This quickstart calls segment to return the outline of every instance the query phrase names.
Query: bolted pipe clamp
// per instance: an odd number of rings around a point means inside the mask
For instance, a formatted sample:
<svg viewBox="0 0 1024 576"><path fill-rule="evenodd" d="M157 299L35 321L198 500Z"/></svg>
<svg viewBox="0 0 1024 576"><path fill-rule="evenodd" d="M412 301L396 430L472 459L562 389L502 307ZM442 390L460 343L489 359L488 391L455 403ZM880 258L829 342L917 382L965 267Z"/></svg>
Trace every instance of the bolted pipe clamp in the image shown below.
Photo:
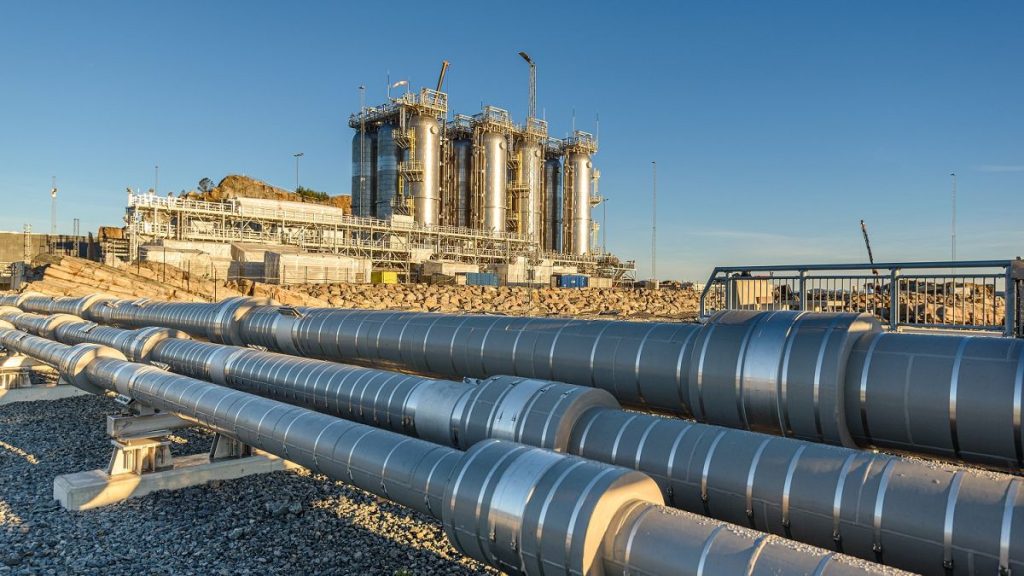
<svg viewBox="0 0 1024 576"><path fill-rule="evenodd" d="M658 485L645 474L619 467L499 440L488 440L474 445L460 461L445 491L442 519L445 531L453 545L463 553L510 573L562 575L602 574L603 541L617 514L626 506L637 501L663 504Z"/></svg>
<svg viewBox="0 0 1024 576"><path fill-rule="evenodd" d="M130 332L123 344L122 351L131 362L148 363L154 347L161 341L167 339L190 339L189 335L179 330L159 327L147 327Z"/></svg>
<svg viewBox="0 0 1024 576"><path fill-rule="evenodd" d="M61 357L58 369L62 376L71 384L85 391L95 394L102 394L107 390L91 382L86 373L87 366L97 358L110 358L124 361L127 357L119 351L112 348L95 344L79 344L69 348L66 354Z"/></svg>
<svg viewBox="0 0 1024 576"><path fill-rule="evenodd" d="M226 299L219 304L214 315L211 325L207 327L207 336L210 341L215 343L242 346L246 344L240 339L238 323L246 313L254 307L274 305L274 301L270 299L240 296Z"/></svg>

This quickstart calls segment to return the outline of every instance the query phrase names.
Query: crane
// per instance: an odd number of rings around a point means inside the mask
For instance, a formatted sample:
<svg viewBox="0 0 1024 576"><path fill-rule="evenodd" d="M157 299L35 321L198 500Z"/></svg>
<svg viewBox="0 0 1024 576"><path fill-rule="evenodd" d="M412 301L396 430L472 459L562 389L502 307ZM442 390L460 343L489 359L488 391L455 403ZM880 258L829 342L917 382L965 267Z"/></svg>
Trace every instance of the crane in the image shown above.
<svg viewBox="0 0 1024 576"><path fill-rule="evenodd" d="M437 84L436 90L435 99L434 103L437 104L439 99L445 77L450 63L446 60L443 60Z"/></svg>
<svg viewBox="0 0 1024 576"><path fill-rule="evenodd" d="M868 233L865 221L861 218L860 224L865 244L869 258L869 262L871 263L872 267L872 272L876 277L878 274L878 270L874 266L874 261L871 247Z"/></svg>
<svg viewBox="0 0 1024 576"><path fill-rule="evenodd" d="M528 63L530 68L529 85L529 104L528 119L536 118L536 66L534 62L526 52L520 51L518 54Z"/></svg>

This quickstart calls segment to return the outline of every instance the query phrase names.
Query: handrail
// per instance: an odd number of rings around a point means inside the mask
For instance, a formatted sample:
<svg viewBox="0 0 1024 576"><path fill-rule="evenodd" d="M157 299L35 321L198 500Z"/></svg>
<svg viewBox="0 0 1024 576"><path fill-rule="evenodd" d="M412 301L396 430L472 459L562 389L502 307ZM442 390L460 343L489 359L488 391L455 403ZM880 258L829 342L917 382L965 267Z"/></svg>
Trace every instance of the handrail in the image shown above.
<svg viewBox="0 0 1024 576"><path fill-rule="evenodd" d="M715 267L701 293L699 316L706 320L714 310L743 309L873 313L892 331L910 328L999 332L1004 336L1024 336L1017 310L1024 287L1024 262L1017 260L974 260L957 262L949 261L758 265Z"/></svg>

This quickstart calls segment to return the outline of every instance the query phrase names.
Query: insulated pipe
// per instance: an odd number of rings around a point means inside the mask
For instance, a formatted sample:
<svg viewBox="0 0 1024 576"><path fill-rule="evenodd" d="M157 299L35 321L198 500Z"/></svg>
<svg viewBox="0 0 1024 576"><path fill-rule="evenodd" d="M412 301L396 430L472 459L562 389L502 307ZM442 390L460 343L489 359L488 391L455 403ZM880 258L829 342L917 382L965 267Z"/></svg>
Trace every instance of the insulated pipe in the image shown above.
<svg viewBox="0 0 1024 576"><path fill-rule="evenodd" d="M63 342L115 342L132 360L159 362L182 374L463 449L487 438L512 440L637 469L656 480L666 501L675 507L926 574L972 574L1024 568L1024 538L1011 545L1015 524L1024 525L1024 503L1018 496L1019 480L997 475L941 468L915 461L622 411L606 392L564 384L511 377L494 377L478 383L450 382L175 338L173 334L147 329L128 331L82 322L60 324L55 336ZM41 325L39 317L29 314L1 314L17 325ZM979 527L1000 526L998 537Z"/></svg>
<svg viewBox="0 0 1024 576"><path fill-rule="evenodd" d="M0 328L0 344L58 366L83 366L82 371L64 374L74 381L83 376L95 387L118 392L154 407L184 417L217 432L437 518L454 546L465 554L506 572L528 574L686 574L727 573L738 561L752 574L891 574L895 571L813 548L795 547L783 540L759 537L755 532L717 522L708 532L705 520L680 512L662 514L656 485L642 473L498 440L480 442L467 452L461 452L139 364L128 362L116 351L88 343L70 347L7 328ZM662 552L660 558L639 558L634 549Z"/></svg>
<svg viewBox="0 0 1024 576"><path fill-rule="evenodd" d="M868 315L738 311L718 313L705 325L323 309L280 308L241 298L214 304L173 304L144 301L95 301L84 311L87 319L130 327L157 325L179 329L215 342L262 346L285 353L442 375L482 377L504 374L555 380L607 390L625 405L672 413L714 424L848 446L868 446L955 458L1017 472L1024 467L1022 400L1024 396L1024 342L1018 339L881 333L877 321ZM45 302L13 296L5 300L29 311L56 312L58 299ZM984 389L984 394L970 393L971 388Z"/></svg>
<svg viewBox="0 0 1024 576"><path fill-rule="evenodd" d="M855 441L863 445L875 445L908 452L923 452L1020 472L1024 458L1024 431L1022 427L1022 394L1024 390L1024 340L1011 338L878 333L857 340L849 359L846 390L847 422Z"/></svg>

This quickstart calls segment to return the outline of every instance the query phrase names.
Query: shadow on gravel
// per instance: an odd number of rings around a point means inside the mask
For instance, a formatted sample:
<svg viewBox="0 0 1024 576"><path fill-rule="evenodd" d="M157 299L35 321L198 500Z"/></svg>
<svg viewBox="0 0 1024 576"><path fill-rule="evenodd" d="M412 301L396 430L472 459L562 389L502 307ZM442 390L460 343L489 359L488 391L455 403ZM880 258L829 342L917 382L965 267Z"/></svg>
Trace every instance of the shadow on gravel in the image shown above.
<svg viewBox="0 0 1024 576"><path fill-rule="evenodd" d="M265 474L171 492L160 492L100 509L77 513L64 511L52 498L53 478L61 474L106 467L111 448L104 431L104 417L118 411L117 405L104 397L86 396L46 402L27 402L0 406L0 574L190 575L339 574L378 575L496 573L460 556L447 542L440 526L428 518L354 488L302 471ZM207 451L213 435L192 429L177 432L171 443L175 456Z"/></svg>

